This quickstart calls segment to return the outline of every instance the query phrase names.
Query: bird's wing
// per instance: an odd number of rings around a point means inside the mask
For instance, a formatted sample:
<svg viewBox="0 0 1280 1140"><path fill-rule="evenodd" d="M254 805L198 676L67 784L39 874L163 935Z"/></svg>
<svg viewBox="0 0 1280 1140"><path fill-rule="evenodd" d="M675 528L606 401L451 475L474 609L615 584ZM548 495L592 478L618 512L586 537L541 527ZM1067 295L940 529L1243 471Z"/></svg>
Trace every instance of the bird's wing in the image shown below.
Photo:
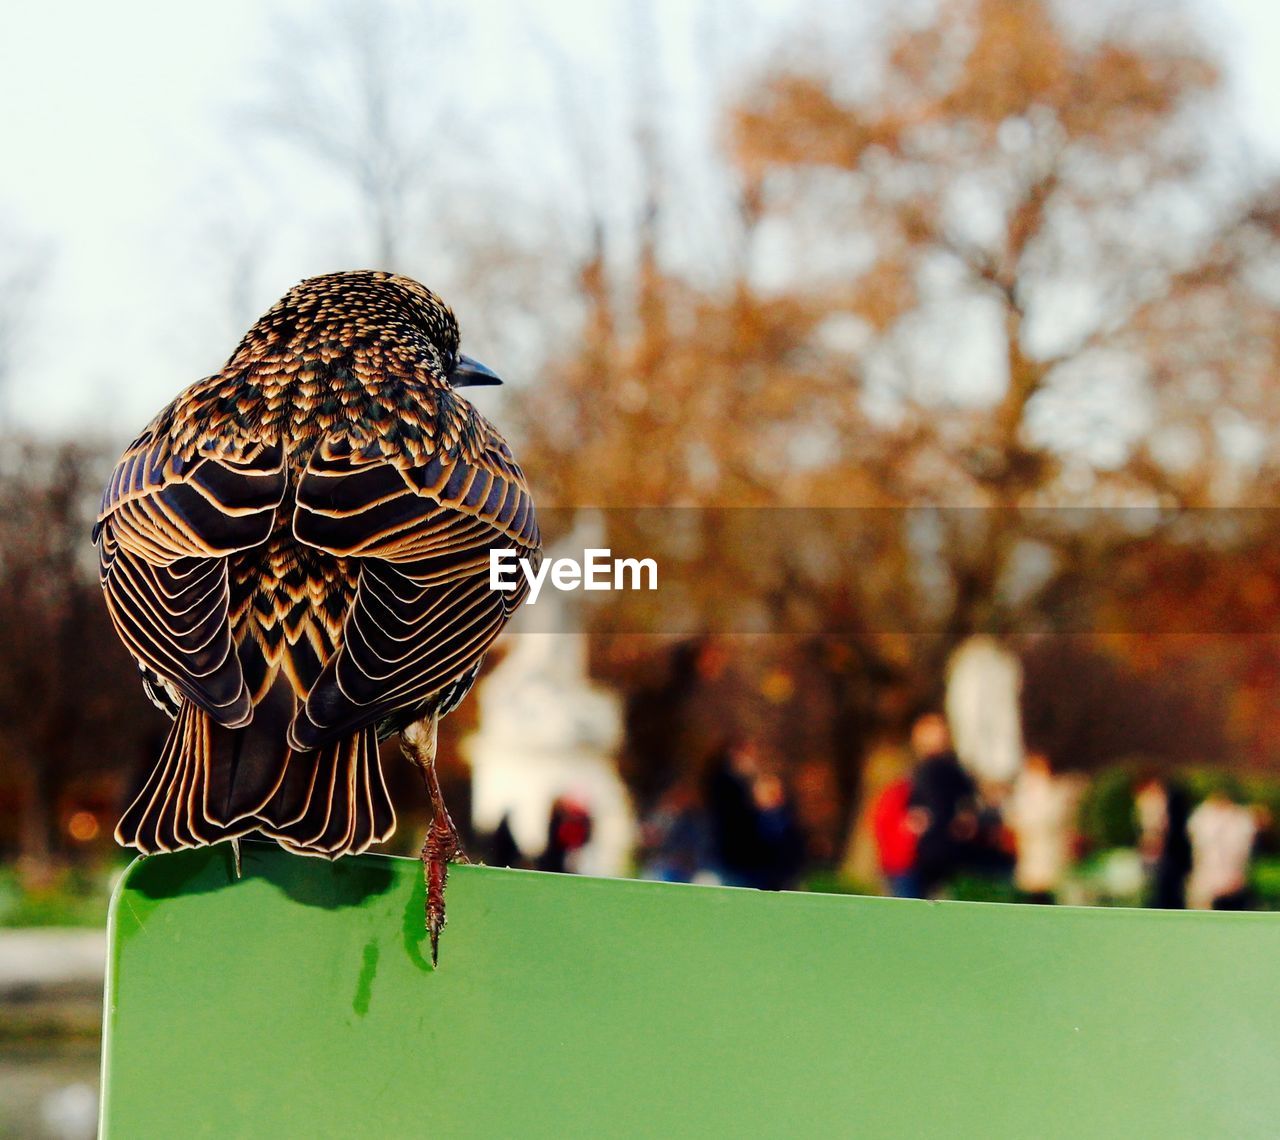
<svg viewBox="0 0 1280 1140"><path fill-rule="evenodd" d="M507 548L532 561L540 558L540 536L525 477L498 433L462 399L443 403L434 434L424 433L412 451L350 428L328 436L317 448L299 483L293 526L298 541L358 563L360 580L344 626L343 647L326 667L295 721L290 740L295 747L316 747L359 726L376 723L399 710L414 708L474 670L479 660L525 596L525 587L506 593L489 587L490 550Z"/></svg>
<svg viewBox="0 0 1280 1140"><path fill-rule="evenodd" d="M114 625L135 658L229 728L245 724L251 716L251 702L233 646L228 614L227 556L267 540L286 488L285 454L281 442L208 440L186 455L174 451L167 433L149 428L124 454L107 483L93 536L99 548L100 577Z"/></svg>

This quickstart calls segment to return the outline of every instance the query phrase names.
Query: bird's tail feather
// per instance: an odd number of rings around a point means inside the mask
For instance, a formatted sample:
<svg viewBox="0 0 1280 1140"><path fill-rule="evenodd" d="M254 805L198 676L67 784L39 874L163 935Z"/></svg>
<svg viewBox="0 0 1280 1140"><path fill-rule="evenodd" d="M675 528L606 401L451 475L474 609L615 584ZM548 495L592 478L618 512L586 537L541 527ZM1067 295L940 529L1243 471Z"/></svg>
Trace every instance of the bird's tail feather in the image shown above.
<svg viewBox="0 0 1280 1140"><path fill-rule="evenodd" d="M252 721L242 729L230 730L211 725L207 757L204 811L214 821L224 826L233 826L242 819L258 816L279 790L293 759L285 740L285 733L295 711L296 702L291 685L282 673L277 673L271 685L253 709Z"/></svg>
<svg viewBox="0 0 1280 1140"><path fill-rule="evenodd" d="M372 726L316 751L293 753L294 760L277 796L260 815L264 820L261 831L295 853L334 857L346 853L362 851L388 837L394 831L395 815L382 775L375 731ZM307 764L296 762L305 756Z"/></svg>
<svg viewBox="0 0 1280 1140"><path fill-rule="evenodd" d="M381 773L374 728L368 728L316 751L294 751L283 742L292 706L273 708L270 699L257 706L253 722L242 729L227 729L189 701L184 701L158 761L116 828L116 841L149 854L200 846L253 833L270 836L292 851L332 858L365 850L394 832L395 816Z"/></svg>
<svg viewBox="0 0 1280 1140"><path fill-rule="evenodd" d="M210 766L217 751L212 737L233 731L216 726L209 715L189 701L184 701L174 722L158 762L120 820L115 833L118 842L150 855L242 836L257 829L257 821L246 817L232 822L211 817L206 808Z"/></svg>

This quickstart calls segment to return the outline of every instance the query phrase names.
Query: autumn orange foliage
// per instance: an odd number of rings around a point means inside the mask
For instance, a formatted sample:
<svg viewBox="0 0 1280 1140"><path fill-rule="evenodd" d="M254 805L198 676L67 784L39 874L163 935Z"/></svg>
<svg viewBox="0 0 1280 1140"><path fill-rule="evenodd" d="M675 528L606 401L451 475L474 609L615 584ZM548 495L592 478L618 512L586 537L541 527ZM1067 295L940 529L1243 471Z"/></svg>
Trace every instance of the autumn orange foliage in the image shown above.
<svg viewBox="0 0 1280 1140"><path fill-rule="evenodd" d="M619 276L602 247L582 270L583 337L525 404L526 454L543 502L603 508L612 540L635 543L641 507L688 508L698 537L670 555L704 618L686 674L665 649L600 640L595 665L663 725L629 762L642 794L693 762L719 727L744 724L770 741L780 764L825 763L847 796L868 742L938 695L946 654L969 633L990 630L1022 646L1071 633L1139 677L1190 656L1194 675L1230 694L1229 760L1280 764L1274 693L1279 674L1275 520L1264 508L1239 527L1213 524L1222 508L1269 505L1276 491L1277 337L1266 273L1276 269L1276 188L1240 180L1224 187L1207 123L1219 111L1220 68L1189 26L1170 14L1153 26L1088 20L1041 0L943 3L933 25L888 24L875 44L843 44L763 73L724 114L726 160L736 184L741 244L732 274L708 286L674 270L649 226L632 274ZM722 508L780 509L796 519L726 525ZM1201 716L1204 702L1162 692L1160 717ZM743 606L765 614L764 637L750 638L734 617ZM715 645L730 661L712 683L695 665ZM623 597L597 618L604 628L626 627ZM643 679L635 661L651 651L663 662ZM719 691L736 670L739 697ZM797 625L797 605L818 617Z"/></svg>

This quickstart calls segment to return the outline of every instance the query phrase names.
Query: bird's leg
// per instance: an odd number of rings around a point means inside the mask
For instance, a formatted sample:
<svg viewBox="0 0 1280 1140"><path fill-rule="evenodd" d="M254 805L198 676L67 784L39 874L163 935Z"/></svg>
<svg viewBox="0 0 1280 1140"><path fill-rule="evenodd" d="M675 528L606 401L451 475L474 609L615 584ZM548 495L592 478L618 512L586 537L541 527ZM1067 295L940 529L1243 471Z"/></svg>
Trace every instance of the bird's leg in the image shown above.
<svg viewBox="0 0 1280 1140"><path fill-rule="evenodd" d="M437 720L434 715L407 727L402 734L402 748L406 756L422 771L432 809L432 821L421 853L426 891L426 921L430 942L433 967L437 963L439 938L446 921L445 894L449 861L467 862L456 828L444 803L436 772Z"/></svg>
<svg viewBox="0 0 1280 1140"><path fill-rule="evenodd" d="M241 879L242 875L241 857L240 842L238 837L232 837L230 841L232 853L234 873L236 880Z"/></svg>

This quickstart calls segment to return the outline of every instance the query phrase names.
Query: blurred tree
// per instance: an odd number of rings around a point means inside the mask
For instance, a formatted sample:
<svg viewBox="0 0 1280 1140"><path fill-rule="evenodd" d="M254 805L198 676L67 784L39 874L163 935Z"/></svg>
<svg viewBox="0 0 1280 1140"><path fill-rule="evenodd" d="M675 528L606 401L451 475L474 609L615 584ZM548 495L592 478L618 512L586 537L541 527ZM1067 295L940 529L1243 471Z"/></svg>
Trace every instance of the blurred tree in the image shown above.
<svg viewBox="0 0 1280 1140"><path fill-rule="evenodd" d="M529 376L565 327L565 311L572 311L571 261L560 252L566 228L563 202L552 208L522 193L524 186L509 173L546 160L536 131L502 132L491 109L483 122L472 119L467 89L477 87L477 57L486 53L484 17L462 5L432 0L325 0L320 4L280 10L262 63L237 110L237 146L246 134L262 143L254 173L263 188L294 187L295 157L350 194L349 208L306 224L305 245L329 260L407 273L424 281L456 306L469 350L516 380ZM245 269L254 270L268 237L277 243L299 225L289 202L258 224L262 240L246 240L243 213L233 215L239 240L225 240L215 260L229 264L234 303L239 308Z"/></svg>
<svg viewBox="0 0 1280 1140"><path fill-rule="evenodd" d="M34 866L43 866L68 850L62 816L65 794L72 780L89 775L118 787L123 776L159 750L165 719L144 698L136 669L113 632L100 594L89 532L109 463L103 451L74 442L54 443L6 438L0 475L0 644L0 773L12 791L16 782L23 806L18 839L22 855ZM108 834L115 821L103 818L103 832Z"/></svg>
<svg viewBox="0 0 1280 1140"><path fill-rule="evenodd" d="M31 320L33 300L38 297L40 284L48 258L48 251L44 244L21 235L8 226L0 226L0 429L8 427L9 411L9 389L26 330Z"/></svg>
<svg viewBox="0 0 1280 1140"><path fill-rule="evenodd" d="M272 53L264 65L259 99L248 109L251 124L288 143L348 186L359 206L370 242L366 251L377 267L402 270L415 228L422 224L428 192L437 185L445 153L443 145L449 98L447 82L448 46L457 29L436 3L412 6L390 0L327 0L321 9L278 20Z"/></svg>
<svg viewBox="0 0 1280 1140"><path fill-rule="evenodd" d="M790 708L804 708L832 734L823 751L848 795L862 742L845 734L900 719L937 696L948 651L972 632L1124 631L1127 614L1101 604L1136 541L1162 551L1221 551L1212 527L1186 527L1176 508L1260 502L1275 488L1278 404L1266 388L1276 366L1274 192L1239 178L1214 142L1219 70L1189 22L1163 8L1152 26L1103 20L1037 0L978 0L940 5L932 24L888 23L871 51L832 46L833 64L788 62L748 89L727 114L742 254L724 280L709 286L667 267L652 194L629 275L599 248L580 270L587 310L579 345L526 403L524 458L542 502L622 508L607 512L610 545L658 554L688 605L676 618L647 595L619 595L594 619L606 628L676 633L757 630L791 635L738 652L761 677L790 670L791 692L768 727L785 762L813 759L786 745ZM795 672L795 654L824 662L825 686ZM615 639L618 683L635 665ZM1175 632L1148 608L1149 632ZM671 735L678 767L695 761Z"/></svg>
<svg viewBox="0 0 1280 1140"><path fill-rule="evenodd" d="M1216 681L1219 672L1203 656L1172 653L1164 645L1152 655L1150 638L1138 639L1149 655L1160 659L1160 668L1152 669L1135 660L1131 648L1091 636L1055 636L1030 639L1022 648L1024 683L1022 706L1023 728L1028 748L1048 753L1058 768L1092 773L1126 760L1147 760L1186 767L1211 761L1228 753L1226 698Z"/></svg>
<svg viewBox="0 0 1280 1140"><path fill-rule="evenodd" d="M1090 567L1106 571L1102 553L1126 548L1135 519L1025 509L1071 505L1223 506L1266 493L1277 458L1276 405L1261 380L1275 369L1274 297L1255 270L1276 264L1268 197L1255 186L1224 183L1203 116L1219 80L1215 65L1187 22L1162 14L1156 27L1084 26L1047 2L977 0L943 5L933 26L888 32L882 78L859 97L843 75L776 74L745 98L733 121L735 153L746 180L758 184L772 214L798 230L813 220L852 237L790 286L816 314L817 329L862 339L842 369L839 355L823 351L825 368L845 379L848 396L873 414L873 435L891 441L890 464L853 440L833 465L838 473L870 477L892 502L988 508L937 513L951 598L944 627L951 642L979 628L1021 625L1025 618L1007 576L1028 542L1054 554L1041 589L1053 590L1055 573L1079 574L1083 540Z"/></svg>

